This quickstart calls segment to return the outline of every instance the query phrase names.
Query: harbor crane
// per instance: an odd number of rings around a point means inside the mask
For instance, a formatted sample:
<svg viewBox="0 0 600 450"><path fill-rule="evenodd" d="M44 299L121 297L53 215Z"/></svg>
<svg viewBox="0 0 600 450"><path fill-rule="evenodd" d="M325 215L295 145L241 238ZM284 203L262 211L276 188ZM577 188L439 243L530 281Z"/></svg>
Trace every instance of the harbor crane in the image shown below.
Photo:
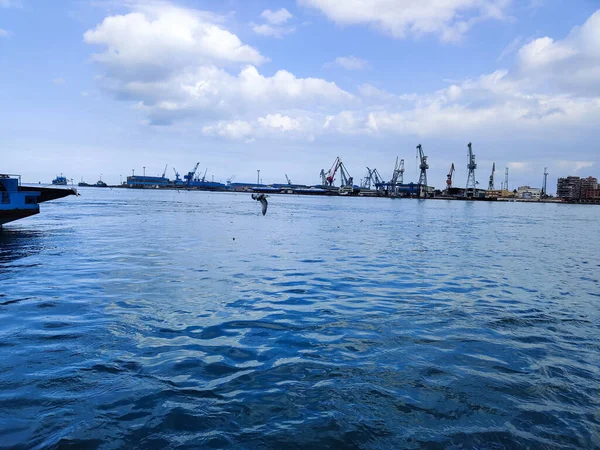
<svg viewBox="0 0 600 450"><path fill-rule="evenodd" d="M167 169L168 167L168 163L165 167L164 172L163 170L162 178L165 178L166 176Z"/></svg>
<svg viewBox="0 0 600 450"><path fill-rule="evenodd" d="M368 166L367 168L368 174L364 181L364 185L370 190L373 184L377 190L385 187L385 183L382 178L377 169L371 170Z"/></svg>
<svg viewBox="0 0 600 450"><path fill-rule="evenodd" d="M292 184L290 179L289 178L287 174L285 174L285 179L286 177L287 184L291 186Z"/></svg>
<svg viewBox="0 0 600 450"><path fill-rule="evenodd" d="M205 182L205 179L208 168L206 168L205 172L200 181L203 183Z"/></svg>
<svg viewBox="0 0 600 450"><path fill-rule="evenodd" d="M233 180L235 179L236 175L237 174L233 174L232 176L227 179L227 185L230 185Z"/></svg>
<svg viewBox="0 0 600 450"><path fill-rule="evenodd" d="M373 169L372 174L376 189L379 190L383 188L385 188L385 184L386 184L377 169Z"/></svg>
<svg viewBox="0 0 600 450"><path fill-rule="evenodd" d="M366 167L368 172L367 171L367 175L361 182L361 187L365 189L371 189L372 182L372 178L373 174L370 168L368 167Z"/></svg>
<svg viewBox="0 0 600 450"><path fill-rule="evenodd" d="M468 150L469 162L467 166L469 172L468 175L466 187L465 192L465 196L467 196L467 191L471 188L474 195L477 188L477 183L475 177L475 170L477 167L475 160L475 156L472 151L472 145L469 141Z"/></svg>
<svg viewBox="0 0 600 450"><path fill-rule="evenodd" d="M421 144L417 145L418 156L420 159L420 167L419 165L420 170L419 185L427 187L427 175L426 171L430 168L427 162L427 158L424 154Z"/></svg>
<svg viewBox="0 0 600 450"><path fill-rule="evenodd" d="M403 184L403 176L405 171L404 166L404 158L399 161L397 156L391 181L390 182L391 188L395 194L397 188L397 184Z"/></svg>
<svg viewBox="0 0 600 450"><path fill-rule="evenodd" d="M450 170L447 176L446 184L446 188L448 192L452 187L452 182L453 176L455 169L453 162L450 169Z"/></svg>
<svg viewBox="0 0 600 450"><path fill-rule="evenodd" d="M196 172L198 168L200 163L198 162L195 166L193 170L193 171L188 172L188 174L183 176L186 181L186 184L189 186L192 182L194 178Z"/></svg>
<svg viewBox="0 0 600 450"><path fill-rule="evenodd" d="M175 183L177 184L181 184L180 174L178 173L174 167L173 166L173 170L175 175Z"/></svg>
<svg viewBox="0 0 600 450"><path fill-rule="evenodd" d="M324 170L325 169L321 169L320 174L321 180L321 184L322 186L326 186L327 184L327 176Z"/></svg>
<svg viewBox="0 0 600 450"><path fill-rule="evenodd" d="M329 171L326 173L322 169L321 175L324 185L333 186L338 169L341 177L341 187L353 187L353 180L345 166L339 157L337 157Z"/></svg>
<svg viewBox="0 0 600 450"><path fill-rule="evenodd" d="M494 184L495 166L495 163L493 163L492 171L490 176L489 181L488 190L493 190L495 189Z"/></svg>

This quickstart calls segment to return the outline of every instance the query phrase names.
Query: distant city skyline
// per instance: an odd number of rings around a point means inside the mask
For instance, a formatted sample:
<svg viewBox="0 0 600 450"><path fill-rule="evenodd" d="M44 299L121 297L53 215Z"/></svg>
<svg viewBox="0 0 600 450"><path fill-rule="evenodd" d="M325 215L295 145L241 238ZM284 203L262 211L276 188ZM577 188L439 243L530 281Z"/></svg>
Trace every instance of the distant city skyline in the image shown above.
<svg viewBox="0 0 600 450"><path fill-rule="evenodd" d="M479 185L485 188L494 162L497 188L504 179L504 167L510 167L510 189L523 185L541 188L544 168L548 167L548 190L554 193L557 179L569 175L598 177L600 105L600 11L597 1L517 0L424 0L353 0L212 1L58 0L0 0L0 172L19 173L25 182L50 182L56 175L91 182L101 179L113 185L132 173L161 174L168 163L167 176L174 178L173 167L183 176L199 161L202 172L222 183L235 173L237 181L255 182L258 169L264 183L286 183L285 174L295 183L318 184L320 169L327 170L339 155L358 184L368 166L391 178L396 157L405 159L405 182L418 181L416 146L422 144L430 166L428 183L442 190L452 162L456 167L455 186L467 184L467 143L473 142Z"/></svg>

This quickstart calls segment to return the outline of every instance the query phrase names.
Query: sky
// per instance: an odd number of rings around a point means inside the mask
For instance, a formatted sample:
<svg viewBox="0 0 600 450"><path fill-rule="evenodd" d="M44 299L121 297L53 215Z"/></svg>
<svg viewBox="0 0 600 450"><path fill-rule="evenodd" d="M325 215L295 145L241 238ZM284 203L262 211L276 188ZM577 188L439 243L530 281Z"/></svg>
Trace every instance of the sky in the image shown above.
<svg viewBox="0 0 600 450"><path fill-rule="evenodd" d="M293 183L318 184L320 169L328 170L339 155L357 184L369 166L390 179L396 158L405 159L405 182L418 181L416 146L421 143L429 161L428 183L442 189L451 164L456 166L454 186L464 186L467 176L467 143L472 142L477 164L476 179L486 188L493 162L496 166L496 188L504 178L504 168L509 167L509 187L541 187L544 168L549 168L549 192L554 190L558 176L600 176L600 0L181 0L0 0L0 172L20 174L25 182L49 182L59 173L78 181L117 183L132 173L163 174L174 178L174 168L183 175L200 162L200 170L216 181L256 181L258 168L263 183L284 183L287 174Z"/></svg>

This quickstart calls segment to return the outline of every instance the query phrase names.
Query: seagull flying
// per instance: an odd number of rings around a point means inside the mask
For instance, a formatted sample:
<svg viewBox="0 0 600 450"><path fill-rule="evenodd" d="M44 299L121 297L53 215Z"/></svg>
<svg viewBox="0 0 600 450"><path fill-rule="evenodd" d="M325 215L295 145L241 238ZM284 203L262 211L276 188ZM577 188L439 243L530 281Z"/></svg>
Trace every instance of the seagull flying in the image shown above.
<svg viewBox="0 0 600 450"><path fill-rule="evenodd" d="M266 199L268 196L264 194L260 193L261 194L252 194L252 198L257 201L260 201L262 206L262 212L263 216L265 215L267 211L268 203Z"/></svg>

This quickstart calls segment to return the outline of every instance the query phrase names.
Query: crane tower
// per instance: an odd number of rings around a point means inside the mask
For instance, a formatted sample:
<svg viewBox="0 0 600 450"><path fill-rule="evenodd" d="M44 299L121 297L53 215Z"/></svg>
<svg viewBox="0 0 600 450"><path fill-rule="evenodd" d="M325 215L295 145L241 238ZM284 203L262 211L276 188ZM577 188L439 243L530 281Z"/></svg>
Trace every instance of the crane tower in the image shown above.
<svg viewBox="0 0 600 450"><path fill-rule="evenodd" d="M419 185L427 187L427 175L426 170L429 169L429 165L427 163L427 156L425 156L422 147L420 143L417 147L418 155L420 159L420 172Z"/></svg>
<svg viewBox="0 0 600 450"><path fill-rule="evenodd" d="M494 190L494 181L495 167L495 163L493 163L492 171L490 176L489 181L488 190Z"/></svg>
<svg viewBox="0 0 600 450"><path fill-rule="evenodd" d="M449 191L452 187L452 182L453 176L455 169L454 165L452 162L450 170L447 176L446 185L447 191Z"/></svg>
<svg viewBox="0 0 600 450"><path fill-rule="evenodd" d="M547 196L547 179L548 175L547 168L548 167L544 168L544 179L542 187L542 192L541 194L542 198L546 198Z"/></svg>
<svg viewBox="0 0 600 450"><path fill-rule="evenodd" d="M472 189L474 194L475 192L477 183L475 177L475 169L477 168L477 164L475 162L475 156L472 151L472 144L470 143L468 144L469 154L468 152L469 158L469 162L467 166L468 170L468 174L465 195L469 189Z"/></svg>

